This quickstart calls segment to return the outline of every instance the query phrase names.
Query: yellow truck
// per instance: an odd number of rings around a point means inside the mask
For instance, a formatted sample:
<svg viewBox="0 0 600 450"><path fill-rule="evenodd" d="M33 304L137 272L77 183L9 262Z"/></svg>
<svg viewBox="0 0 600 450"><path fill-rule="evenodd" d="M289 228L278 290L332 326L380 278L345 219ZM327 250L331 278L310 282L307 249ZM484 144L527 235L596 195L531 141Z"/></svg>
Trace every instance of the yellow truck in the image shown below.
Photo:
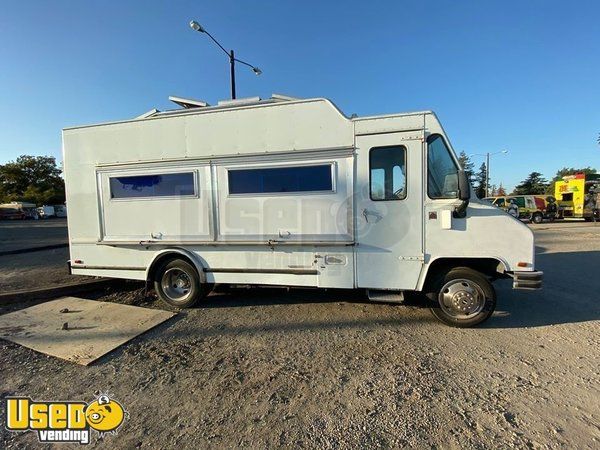
<svg viewBox="0 0 600 450"><path fill-rule="evenodd" d="M598 209L600 205L600 174L589 174L579 173L572 175L565 176L562 180L555 181L555 197L563 217L582 218L589 221L598 216Z"/></svg>

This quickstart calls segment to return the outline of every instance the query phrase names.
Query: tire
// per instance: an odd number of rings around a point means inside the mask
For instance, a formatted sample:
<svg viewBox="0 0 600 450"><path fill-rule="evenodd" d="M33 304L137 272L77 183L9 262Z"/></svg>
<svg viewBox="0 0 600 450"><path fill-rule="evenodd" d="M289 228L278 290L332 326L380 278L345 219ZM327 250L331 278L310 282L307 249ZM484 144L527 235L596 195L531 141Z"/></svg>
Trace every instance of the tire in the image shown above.
<svg viewBox="0 0 600 450"><path fill-rule="evenodd" d="M161 301L169 306L177 308L188 308L194 305L200 300L208 295L208 291L201 282L198 272L194 266L188 262L182 259L174 259L166 261L159 266L155 272L154 277L154 288Z"/></svg>
<svg viewBox="0 0 600 450"><path fill-rule="evenodd" d="M434 304L430 309L432 313L437 319L446 324L455 327L465 328L477 325L488 319L494 311L496 306L496 293L490 281L481 273L469 268L458 267L440 274L431 282L425 296Z"/></svg>
<svg viewBox="0 0 600 450"><path fill-rule="evenodd" d="M543 222L543 217L542 213L536 212L537 213L533 213L531 221L536 224L539 224Z"/></svg>

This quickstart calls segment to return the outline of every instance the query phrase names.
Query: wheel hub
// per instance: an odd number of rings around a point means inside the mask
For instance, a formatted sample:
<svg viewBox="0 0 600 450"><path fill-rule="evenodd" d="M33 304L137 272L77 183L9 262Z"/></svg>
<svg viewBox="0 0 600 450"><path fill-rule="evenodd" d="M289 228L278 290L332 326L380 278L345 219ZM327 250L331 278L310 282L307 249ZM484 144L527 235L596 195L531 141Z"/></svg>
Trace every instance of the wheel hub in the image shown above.
<svg viewBox="0 0 600 450"><path fill-rule="evenodd" d="M166 271L163 275L161 282L163 291L171 300L178 301L183 301L190 295L191 289L191 278L187 273L180 269L176 268L173 268Z"/></svg>
<svg viewBox="0 0 600 450"><path fill-rule="evenodd" d="M440 305L445 312L453 316L467 317L477 314L483 309L485 302L485 296L480 286L470 280L462 279L449 281L441 290L440 294L441 298Z"/></svg>

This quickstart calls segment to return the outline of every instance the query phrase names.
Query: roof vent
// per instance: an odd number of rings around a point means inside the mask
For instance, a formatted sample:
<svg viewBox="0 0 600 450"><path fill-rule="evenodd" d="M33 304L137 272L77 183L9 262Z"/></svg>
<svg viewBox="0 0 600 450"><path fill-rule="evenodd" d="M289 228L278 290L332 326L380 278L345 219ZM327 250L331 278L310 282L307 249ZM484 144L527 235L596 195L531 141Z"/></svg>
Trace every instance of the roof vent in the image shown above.
<svg viewBox="0 0 600 450"><path fill-rule="evenodd" d="M295 97L279 94L273 93L271 97L272 99L280 101L291 101L300 100L300 99Z"/></svg>
<svg viewBox="0 0 600 450"><path fill-rule="evenodd" d="M204 107L210 106L208 103L200 100L190 99L174 96L169 96L169 100L173 102L186 109Z"/></svg>
<svg viewBox="0 0 600 450"><path fill-rule="evenodd" d="M154 108L143 114L136 117L134 118L137 119L143 119L151 117L161 111L157 110L159 109Z"/></svg>
<svg viewBox="0 0 600 450"><path fill-rule="evenodd" d="M261 101L261 97L255 96L257 97L251 97L235 99L227 100L222 100L218 101L218 106L232 106L250 104L257 103Z"/></svg>

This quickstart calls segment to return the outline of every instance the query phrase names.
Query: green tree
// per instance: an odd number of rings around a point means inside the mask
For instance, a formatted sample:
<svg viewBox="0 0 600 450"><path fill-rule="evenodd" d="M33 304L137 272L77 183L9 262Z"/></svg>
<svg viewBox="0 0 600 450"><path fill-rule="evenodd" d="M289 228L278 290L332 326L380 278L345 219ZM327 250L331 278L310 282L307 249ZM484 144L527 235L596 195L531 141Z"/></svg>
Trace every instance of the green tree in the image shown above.
<svg viewBox="0 0 600 450"><path fill-rule="evenodd" d="M526 194L544 194L548 187L548 181L543 177L541 173L537 172L531 172L525 180L515 187L513 194L525 195Z"/></svg>
<svg viewBox="0 0 600 450"><path fill-rule="evenodd" d="M0 202L21 201L26 201L38 204L58 204L65 202L65 193L64 182L60 175L62 171L57 167L55 158L48 156L38 156L22 155L15 160L0 166Z"/></svg>
<svg viewBox="0 0 600 450"><path fill-rule="evenodd" d="M474 163L470 159L468 155L463 151L461 151L458 158L460 164L462 168L465 172L470 183L473 184L475 180L473 171L474 167Z"/></svg>
<svg viewBox="0 0 600 450"><path fill-rule="evenodd" d="M476 184L475 191L478 198L483 198L486 196L486 192L487 172L487 167L485 163L482 163L477 174L474 176Z"/></svg>

